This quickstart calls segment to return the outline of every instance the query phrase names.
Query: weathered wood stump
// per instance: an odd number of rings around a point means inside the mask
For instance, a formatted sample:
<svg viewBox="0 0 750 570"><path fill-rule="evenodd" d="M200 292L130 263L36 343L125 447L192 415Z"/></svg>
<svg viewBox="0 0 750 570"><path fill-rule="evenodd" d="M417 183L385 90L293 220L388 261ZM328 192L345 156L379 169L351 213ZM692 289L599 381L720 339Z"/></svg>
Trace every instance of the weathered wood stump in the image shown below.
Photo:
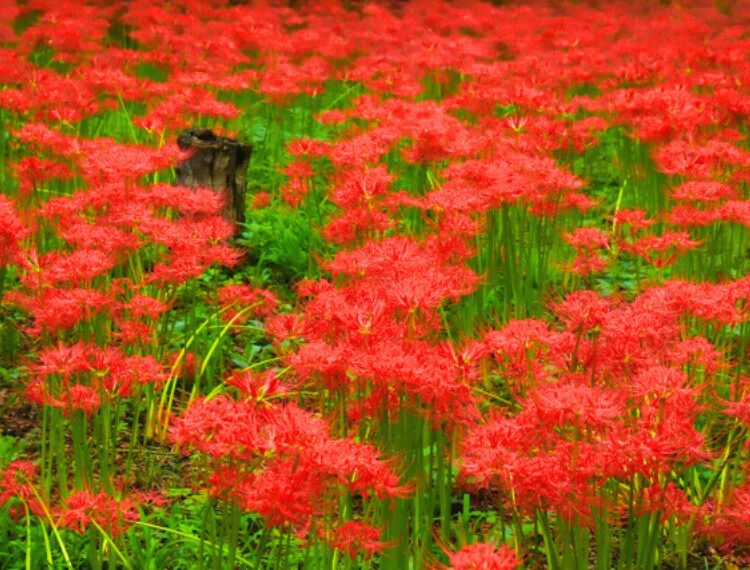
<svg viewBox="0 0 750 570"><path fill-rule="evenodd" d="M225 137L218 136L209 129L199 128L192 128L184 131L178 137L178 146L183 150L195 150L193 154L176 167L177 184L192 187L204 187L223 192L226 201L223 216L236 225L236 232L245 219L245 200L247 188L247 170L253 147Z"/></svg>

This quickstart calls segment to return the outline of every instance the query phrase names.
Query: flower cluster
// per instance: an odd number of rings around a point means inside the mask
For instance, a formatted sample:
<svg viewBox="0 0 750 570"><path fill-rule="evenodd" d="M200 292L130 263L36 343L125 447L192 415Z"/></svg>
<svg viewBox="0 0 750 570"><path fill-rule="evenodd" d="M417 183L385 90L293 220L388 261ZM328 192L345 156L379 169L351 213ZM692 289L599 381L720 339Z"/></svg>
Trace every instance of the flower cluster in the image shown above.
<svg viewBox="0 0 750 570"><path fill-rule="evenodd" d="M218 503L217 518L239 511L258 514L291 563L292 535L332 568L342 552L357 562L381 555L393 567L513 568L546 559L551 567L580 566L594 544L599 568L617 562L627 566L687 565L687 546L694 537L737 557L748 556L750 384L747 354L750 314L750 156L746 125L750 116L750 7L741 2L629 3L435 1L295 4L184 0L167 3L21 0L0 6L0 142L2 193L0 197L0 364L16 390L41 409L40 462L14 461L0 474L0 506L82 534L93 525L110 537L102 551L124 544L149 497L112 491L140 483L159 469L139 470L143 445L171 443L195 460L176 463ZM198 125L257 144L250 170L252 220L239 240L221 191L173 185L174 167L191 156L174 142L180 130ZM213 534L236 543L213 546L215 568L237 554L238 517ZM311 251L240 251L235 244L253 246L273 218L280 233L263 244L280 249L309 246ZM293 279L277 279L276 268L298 253L305 256ZM306 236L285 224L302 219ZM515 551L489 537L512 538ZM464 499L460 526L454 507ZM267 563L259 547L255 566Z"/></svg>

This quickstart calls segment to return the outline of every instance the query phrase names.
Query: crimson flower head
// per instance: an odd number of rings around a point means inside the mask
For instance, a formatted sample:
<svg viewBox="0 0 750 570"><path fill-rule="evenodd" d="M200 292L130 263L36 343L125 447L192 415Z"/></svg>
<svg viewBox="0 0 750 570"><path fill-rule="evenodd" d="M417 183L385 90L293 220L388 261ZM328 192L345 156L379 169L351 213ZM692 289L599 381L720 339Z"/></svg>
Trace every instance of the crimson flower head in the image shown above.
<svg viewBox="0 0 750 570"><path fill-rule="evenodd" d="M273 339L274 343L278 345L285 340L301 337L304 332L304 323L302 317L297 314L284 313L275 315L267 320L265 324L266 333Z"/></svg>
<svg viewBox="0 0 750 570"><path fill-rule="evenodd" d="M559 381L545 384L532 392L528 408L534 409L542 425L551 427L566 424L582 426L592 429L603 428L612 424L625 413L623 396L616 391L594 387L584 384Z"/></svg>
<svg viewBox="0 0 750 570"><path fill-rule="evenodd" d="M237 285L232 284L221 287L218 291L218 300L223 310L222 317L226 322L231 322L237 328L251 318L261 318L270 316L276 310L277 300L274 294L266 289L254 288L246 284Z"/></svg>
<svg viewBox="0 0 750 570"><path fill-rule="evenodd" d="M287 150L291 155L298 156L314 157L325 156L330 150L329 142L303 137L294 140L287 144Z"/></svg>
<svg viewBox="0 0 750 570"><path fill-rule="evenodd" d="M609 236L605 233L598 229L593 227L581 227L575 229L573 232L564 234L562 238L576 249L576 255L569 269L572 273L580 275L587 275L592 272L596 272L605 269L608 263L606 259L600 256L600 252L604 251L609 249Z"/></svg>
<svg viewBox="0 0 750 570"><path fill-rule="evenodd" d="M505 545L499 547L486 543L475 543L464 547L458 551L449 555L450 567L456 570L513 570L519 567L520 563L513 552Z"/></svg>
<svg viewBox="0 0 750 570"><path fill-rule="evenodd" d="M593 227L581 227L574 230L574 231L563 236L566 242L573 246L576 250L583 251L592 251L609 248L609 236L605 233L598 229Z"/></svg>
<svg viewBox="0 0 750 570"><path fill-rule="evenodd" d="M720 506L708 503L709 522L704 525L704 530L714 542L720 545L720 549L724 552L742 556L746 561L750 559L750 515L750 482L746 482L732 491L725 504Z"/></svg>
<svg viewBox="0 0 750 570"><path fill-rule="evenodd" d="M629 226L630 230L630 236L641 230L649 227L654 224L654 219L648 219L645 210L641 209L623 209L616 212L614 216L614 221L616 224Z"/></svg>
<svg viewBox="0 0 750 570"><path fill-rule="evenodd" d="M0 508L2 508L13 499L19 499L24 502L32 513L38 516L43 516L44 511L41 505L36 498L36 495L32 485L36 484L36 479L38 475L38 468L31 460L17 460L10 463L5 470L0 471Z"/></svg>
<svg viewBox="0 0 750 570"><path fill-rule="evenodd" d="M76 491L67 497L64 505L59 512L59 525L83 534L88 527L94 522L110 535L115 536L125 531L131 524L139 519L136 503L128 499L116 499L103 492L94 494L88 491Z"/></svg>
<svg viewBox="0 0 750 570"><path fill-rule="evenodd" d="M593 291L585 290L574 292L567 296L565 300L554 306L553 309L569 330L576 332L585 332L599 327L605 322L612 305L610 300L603 298Z"/></svg>
<svg viewBox="0 0 750 570"><path fill-rule="evenodd" d="M673 190L671 196L673 200L687 203L694 202L706 204L716 203L728 199L735 199L739 198L739 194L737 190L728 184L716 181L689 181L680 185Z"/></svg>
<svg viewBox="0 0 750 570"><path fill-rule="evenodd" d="M13 203L4 195L0 195L0 268L9 263L18 263L21 259L21 241L26 238L29 232L28 228L24 225L15 209Z"/></svg>
<svg viewBox="0 0 750 570"><path fill-rule="evenodd" d="M67 413L77 410L81 411L86 415L91 417L93 413L99 409L100 405L100 398L97 390L89 386L78 384L74 384L69 387L66 392L61 395L58 402L59 406Z"/></svg>
<svg viewBox="0 0 750 570"><path fill-rule="evenodd" d="M253 196L252 205L253 209L260 209L266 207L270 204L271 198L270 194L266 191L262 191L257 193Z"/></svg>
<svg viewBox="0 0 750 570"><path fill-rule="evenodd" d="M363 552L365 558L368 559L374 554L381 551L386 545L384 542L380 541L380 529L366 524L360 521L348 521L335 528L329 537L324 533L321 538L329 543L332 547L345 553L352 559L356 559L357 552Z"/></svg>
<svg viewBox="0 0 750 570"><path fill-rule="evenodd" d="M260 373L256 373L250 370L239 372L235 372L226 380L226 384L237 388L244 396L253 401L259 402L271 398L285 395L288 389L278 377L275 371L270 370Z"/></svg>

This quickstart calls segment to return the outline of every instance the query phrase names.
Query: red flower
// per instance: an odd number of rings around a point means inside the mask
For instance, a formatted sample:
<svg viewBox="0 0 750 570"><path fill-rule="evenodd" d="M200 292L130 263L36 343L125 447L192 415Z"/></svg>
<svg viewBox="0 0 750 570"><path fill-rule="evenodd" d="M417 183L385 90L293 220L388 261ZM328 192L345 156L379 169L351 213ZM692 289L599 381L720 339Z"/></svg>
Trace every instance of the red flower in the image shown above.
<svg viewBox="0 0 750 570"><path fill-rule="evenodd" d="M253 196L252 205L253 209L259 209L269 206L271 198L269 192L258 192Z"/></svg>
<svg viewBox="0 0 750 570"><path fill-rule="evenodd" d="M233 372L226 381L227 385L235 387L245 396L251 400L257 402L276 397L285 395L287 392L287 388L277 376L275 371L271 370L260 373L255 373L251 370L247 370L242 372Z"/></svg>
<svg viewBox="0 0 750 570"><path fill-rule="evenodd" d="M726 184L715 181L690 181L680 185L673 190L671 196L675 201L690 202L696 202L709 204L721 201L725 199L739 199L739 192L734 188Z"/></svg>
<svg viewBox="0 0 750 570"><path fill-rule="evenodd" d="M32 461L26 460L17 460L10 463L6 469L0 473L0 507L4 506L14 498L18 498L28 506L30 512L35 515L40 517L44 516L44 509L37 499L37 494L33 489L32 485L36 484L36 479L38 475L38 469Z"/></svg>
<svg viewBox="0 0 750 570"><path fill-rule="evenodd" d="M746 482L731 492L726 504L718 505L709 504L707 511L708 517L708 524L701 525L703 531L707 533L718 545L723 552L739 555L746 559L750 558L750 552L748 548L750 544L750 482Z"/></svg>
<svg viewBox="0 0 750 570"><path fill-rule="evenodd" d="M251 318L261 318L269 316L276 310L277 300L274 294L265 289L253 288L248 285L226 285L218 289L218 300L223 309L222 318L238 327Z"/></svg>
<svg viewBox="0 0 750 570"><path fill-rule="evenodd" d="M608 299L603 298L593 291L577 291L567 296L565 300L552 307L560 319L566 326L568 330L578 333L583 333L600 327L605 322L613 303Z"/></svg>
<svg viewBox="0 0 750 570"><path fill-rule="evenodd" d="M87 491L76 491L67 497L64 506L60 509L58 524L82 534L94 521L106 532L113 537L125 531L135 521L140 518L135 503L128 499L117 500L103 492L95 494Z"/></svg>
<svg viewBox="0 0 750 570"><path fill-rule="evenodd" d="M520 564L512 550L505 546L497 547L491 544L483 543L475 543L465 546L460 550L449 555L450 567L456 570L512 570L518 568Z"/></svg>
<svg viewBox="0 0 750 570"><path fill-rule="evenodd" d="M362 551L366 560L374 554L381 551L386 545L380 541L380 529L366 524L360 521L347 521L333 530L332 536L322 534L321 538L327 541L333 547L345 553L352 559L356 559L357 553Z"/></svg>
<svg viewBox="0 0 750 570"><path fill-rule="evenodd" d="M0 268L9 263L19 263L21 260L21 241L26 238L29 233L29 229L24 225L14 207L13 203L4 195L0 195Z"/></svg>
<svg viewBox="0 0 750 570"><path fill-rule="evenodd" d="M633 254L643 258L649 263L657 267L664 267L674 262L678 256L696 247L703 242L690 239L690 235L686 232L676 232L668 231L660 236L644 236L631 243L620 241L619 245L622 250Z"/></svg>
<svg viewBox="0 0 750 570"><path fill-rule="evenodd" d="M559 381L540 386L530 395L526 409L534 410L541 424L550 428L566 424L579 428L592 429L599 429L613 425L618 418L622 417L625 412L624 399L622 395L616 391L593 387L584 384L566 383Z"/></svg>
<svg viewBox="0 0 750 570"><path fill-rule="evenodd" d="M79 410L90 417L100 407L100 399L97 390L85 385L77 384L73 384L67 388L65 392L61 394L58 400L53 403L56 407L62 407L69 415L72 411Z"/></svg>

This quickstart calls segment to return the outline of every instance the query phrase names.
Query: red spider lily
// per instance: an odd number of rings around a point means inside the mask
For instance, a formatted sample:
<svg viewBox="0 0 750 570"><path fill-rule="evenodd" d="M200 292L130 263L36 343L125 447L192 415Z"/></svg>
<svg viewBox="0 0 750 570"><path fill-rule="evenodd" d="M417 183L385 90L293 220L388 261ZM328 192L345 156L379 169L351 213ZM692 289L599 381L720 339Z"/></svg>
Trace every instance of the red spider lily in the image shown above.
<svg viewBox="0 0 750 570"><path fill-rule="evenodd" d="M647 219L645 210L639 209L624 209L616 212L613 218L614 224L629 226L629 233L632 237L638 232L649 227L654 223L654 219Z"/></svg>
<svg viewBox="0 0 750 570"><path fill-rule="evenodd" d="M737 401L732 401L724 402L724 413L728 416L736 418L744 424L750 426L750 399L745 393L740 397L738 397ZM740 385L745 386L747 383L747 378L743 377Z"/></svg>
<svg viewBox="0 0 750 570"><path fill-rule="evenodd" d="M644 236L631 243L619 240L618 245L622 251L628 252L643 258L649 263L657 267L664 267L676 261L678 256L701 245L701 241L691 239L688 232L666 232L659 236Z"/></svg>
<svg viewBox="0 0 750 570"><path fill-rule="evenodd" d="M256 407L253 402L234 402L220 396L211 400L199 401L190 406L182 418L174 421L171 430L171 437L177 443L194 447L199 451L217 457L229 456L247 459L276 449L275 433L265 424L270 424L276 417L275 410L266 410ZM323 429L316 424L318 430Z"/></svg>
<svg viewBox="0 0 750 570"><path fill-rule="evenodd" d="M177 92L170 93L167 97L152 108L146 115L137 118L133 121L134 125L156 133L162 134L166 131L175 132L193 125L196 118L201 116L227 120L233 119L239 114L239 110L231 103L218 101L213 94L204 89L189 87ZM179 79L178 75L175 80Z"/></svg>
<svg viewBox="0 0 750 570"><path fill-rule="evenodd" d="M709 504L707 509L708 521L702 527L703 531L719 544L720 549L725 552L732 552L747 559L750 555L747 551L747 546L750 542L750 485L746 483L733 490L726 504L721 506Z"/></svg>
<svg viewBox="0 0 750 570"><path fill-rule="evenodd" d="M598 141L598 135L607 129L609 125L604 118L596 116L590 116L574 122L570 130L569 134L572 144L576 151L582 152L588 147L594 146Z"/></svg>
<svg viewBox="0 0 750 570"><path fill-rule="evenodd" d="M218 302L225 309L221 316L225 321L232 322L238 326L252 317L264 318L273 314L277 305L277 299L269 290L253 288L248 285L226 285L218 289Z"/></svg>
<svg viewBox="0 0 750 570"><path fill-rule="evenodd" d="M345 170L341 176L342 180L331 192L331 200L341 208L346 208L365 205L370 205L375 198L386 193L393 179L383 164L373 168L365 167L361 170L354 169L350 170Z"/></svg>
<svg viewBox="0 0 750 570"><path fill-rule="evenodd" d="M330 146L327 141L304 138L295 139L287 144L287 151L292 155L296 156L315 157L319 157L327 155Z"/></svg>
<svg viewBox="0 0 750 570"><path fill-rule="evenodd" d="M153 270L146 278L146 282L158 284L181 284L197 277L214 264L229 267L235 267L242 259L242 253L228 246L218 244L202 249L190 247L181 248L173 252L171 256L162 263L155 264Z"/></svg>
<svg viewBox="0 0 750 570"><path fill-rule="evenodd" d="M175 378L179 378L185 380L189 380L194 379L198 364L200 364L194 352L188 351L186 352L179 352L173 353L167 357L167 365L171 371L171 373Z"/></svg>
<svg viewBox="0 0 750 570"><path fill-rule="evenodd" d="M38 403L64 406L74 394L75 401L81 401L81 409L92 409L95 402L104 395L126 397L130 396L134 386L149 384L158 387L165 381L166 375L162 367L150 356L127 355L113 347L100 347L80 342L69 346L61 343L56 347L48 348L40 352L35 363L28 365L32 380L31 389ZM57 388L61 393L52 392L45 384L52 377L61 379L62 385ZM85 388L74 388L72 393L67 393L75 384L80 384L83 379Z"/></svg>
<svg viewBox="0 0 750 570"><path fill-rule="evenodd" d="M14 134L22 141L43 150L47 150L74 160L84 178L93 184L121 183L122 180L134 180L146 174L172 166L187 155L174 143L157 149L136 145L122 145L109 138L91 139L76 139L59 133L41 124L27 123Z"/></svg>
<svg viewBox="0 0 750 570"><path fill-rule="evenodd" d="M508 378L512 390L522 393L531 385L538 381L548 378L549 374L539 356L545 354L545 361L556 363L559 368L564 367L575 347L575 337L571 334L552 331L547 324L541 321L528 319L519 321L512 321L501 331L489 331L484 335L483 341L489 353L494 356L500 365L504 375Z"/></svg>
<svg viewBox="0 0 750 570"><path fill-rule="evenodd" d="M14 167L19 183L19 190L22 195L28 195L43 182L52 179L68 179L72 177L72 172L68 166L48 159L36 157L25 157L17 161Z"/></svg>
<svg viewBox="0 0 750 570"><path fill-rule="evenodd" d="M674 483L669 483L663 487L657 484L651 486L643 492L643 497L640 509L643 514L656 512L660 513L662 522L665 523L672 517L681 524L689 523L696 513L700 513L700 508L693 505L684 491L675 486Z"/></svg>
<svg viewBox="0 0 750 570"><path fill-rule="evenodd" d="M136 322L128 320L123 320L116 317L112 320L118 330L113 333L113 338L123 344L138 345L146 345L153 341L153 337L155 331L154 327L142 322Z"/></svg>
<svg viewBox="0 0 750 570"><path fill-rule="evenodd" d="M125 229L111 226L111 220L104 217L98 219L93 223L86 222L77 214L73 214L68 217L58 219L60 236L72 246L83 249L95 249L117 258L135 252L144 244L141 238Z"/></svg>
<svg viewBox="0 0 750 570"><path fill-rule="evenodd" d="M572 191L579 189L583 185L579 180L555 166L547 157L515 150L502 147L494 152L498 155L491 159L474 159L451 165L443 171L447 183L426 196L427 205L455 211L485 211L502 205L525 201L532 213L539 215L553 215L560 210L561 205L574 205L576 201L568 202L566 196ZM582 202L582 208L586 209L590 205Z"/></svg>
<svg viewBox="0 0 750 570"><path fill-rule="evenodd" d="M706 284L697 284L674 281L665 283L662 290L675 305L690 313L702 319L711 320L728 324L740 322L746 318L746 313L742 307L742 301L748 297L748 277L744 277L738 280L716 285Z"/></svg>
<svg viewBox="0 0 750 570"><path fill-rule="evenodd" d="M100 399L98 391L88 386L77 384L68 385L60 394L58 399L49 398L43 403L61 408L65 411L66 415L70 415L74 411L79 410L89 417L100 408Z"/></svg>
<svg viewBox="0 0 750 570"><path fill-rule="evenodd" d="M259 209L267 207L270 204L271 198L270 194L267 192L258 192L253 196L252 205L252 209Z"/></svg>
<svg viewBox="0 0 750 570"><path fill-rule="evenodd" d="M390 150L401 137L401 133L391 128L381 128L357 136L351 139L338 141L332 145L329 157L336 167L350 166L359 166L365 164L375 164Z"/></svg>
<svg viewBox="0 0 750 570"><path fill-rule="evenodd" d="M296 314L278 314L266 320L265 325L266 333L273 338L275 344L278 344L285 340L302 337L305 333L305 326L302 317Z"/></svg>
<svg viewBox="0 0 750 570"><path fill-rule="evenodd" d="M310 520L322 514L323 508L319 501L325 492L324 481L317 477L310 477L308 472L300 469L290 460L277 459L269 463L262 472L249 474L243 477L236 472L216 470L209 481L213 487L225 495L229 489L230 497L243 509L260 514L270 526L283 528L290 525L297 530L309 527Z"/></svg>
<svg viewBox="0 0 750 570"><path fill-rule="evenodd" d="M590 110L605 109L607 105L616 110L620 121L634 126L636 136L640 139L648 141L667 141L674 136L693 136L700 129L714 124L721 111L712 98L704 95L698 95L678 84L673 86L668 83L664 85L649 86L642 88L618 89L604 97L602 101L591 102ZM654 73L653 69L647 72Z"/></svg>
<svg viewBox="0 0 750 570"><path fill-rule="evenodd" d="M716 397L744 365L742 334L749 316L750 279L710 283L675 280L640 287L629 301L578 290L555 304L545 318L496 324L477 338L471 323L489 320L505 276L480 278L468 267L483 267L493 245L485 234L498 229L521 249L539 236L518 278L532 298L582 282L558 273L560 234L576 252L566 269L583 276L614 266L597 287L630 270L633 255L662 268L690 250L689 263L645 275L682 275L700 254L729 241L739 261L743 226L750 227L750 202L740 196L750 177L741 124L750 113L744 5L719 15L707 1L690 7L542 6L409 2L394 10L373 2L356 11L332 5L293 10L269 4L131 3L109 7L38 1L0 9L0 57L0 102L21 151L35 154L16 165L20 200L0 199L0 265L13 264L7 301L26 312L38 359L28 367L30 398L99 421L96 409L114 398L140 396L139 384L161 386L167 371L140 351L158 351L187 283L215 263L233 267L241 255L225 242L235 231L221 216L224 201L213 191L144 184L143 177L171 167L184 156L170 143L170 131L193 122L232 122L251 105L260 129L302 129L328 140L295 139L285 149L293 158L279 196L296 207L312 192L342 211L320 221L323 235L339 252L321 265L331 278L299 284L297 312L278 315L272 293L237 284L219 290L218 302L228 319L267 318L265 329L290 371L283 384L273 372L232 374L225 382L239 397L196 398L173 426L174 441L210 457L210 492L303 537L318 535L343 553L368 556L388 546L359 510L336 516L342 493L390 498L405 494L393 469L372 447L338 435L355 432L365 441L386 436L395 421L414 415L447 437L429 456L461 446L462 482L490 489L525 518L546 510L573 524L588 526L603 508L617 516L660 512L674 523L717 520L715 540L742 549L742 487L731 493L746 469L731 457L716 495L730 500L704 509L690 508L691 465L710 462L728 420L715 413ZM663 174L680 177L666 185L666 199L678 202L668 213L618 208L652 192L648 151ZM454 567L513 567L516 563L504 548L474 544L450 556ZM598 169L609 152L618 153L605 176L631 179L613 216L602 210L612 203ZM69 522L79 531L96 511L115 510L104 497L78 495ZM117 137L158 142L158 147L71 135L109 127L114 116L128 117ZM741 380L723 412L745 424L750 416ZM173 377L190 378L195 365L183 350L174 360ZM336 425L308 410L317 395ZM146 294L163 285L164 297L179 296L169 307ZM140 78L148 67L162 71L164 82ZM319 99L335 80L343 96ZM103 346L75 342L89 333ZM626 488L635 494L633 507L623 505ZM592 177L591 192L573 171ZM422 541L404 535L407 546L420 549ZM425 449L415 437L408 454Z"/></svg>
<svg viewBox="0 0 750 570"><path fill-rule="evenodd" d="M504 545L499 547L488 543L476 543L465 546L456 552L449 554L449 560L450 568L457 570L513 570L519 567L520 563L511 549Z"/></svg>
<svg viewBox="0 0 750 570"><path fill-rule="evenodd" d="M668 174L678 174L700 179L710 178L721 174L724 169L736 167L750 168L750 153L742 150L727 142L717 140L713 140L704 146L697 146L681 140L674 140L659 150L655 157L657 163L661 170Z"/></svg>
<svg viewBox="0 0 750 570"><path fill-rule="evenodd" d="M728 365L725 359L725 354L705 338L698 336L677 341L671 351L667 353L667 359L671 362L678 366L688 366L691 370L701 371L709 381L716 373L719 370L725 369Z"/></svg>
<svg viewBox="0 0 750 570"><path fill-rule="evenodd" d="M177 211L186 216L213 216L221 214L224 207L225 199L221 192L199 187L193 188L163 184L152 184L146 188L137 190L137 195L133 197L140 203L157 208L168 207Z"/></svg>
<svg viewBox="0 0 750 570"><path fill-rule="evenodd" d="M336 528L332 530L331 534L320 532L320 538L329 543L332 547L345 553L352 559L356 559L357 552L363 552L365 559L368 559L385 548L386 544L380 540L381 531L377 528L358 521L347 521Z"/></svg>
<svg viewBox="0 0 750 570"><path fill-rule="evenodd" d="M27 144L40 150L48 150L59 156L72 157L80 153L80 147L75 138L64 135L56 131L41 123L35 123L27 122L19 129L14 134L18 139Z"/></svg>
<svg viewBox="0 0 750 570"><path fill-rule="evenodd" d="M94 494L88 491L75 491L66 498L64 505L58 512L58 524L82 534L94 522L112 537L126 531L131 524L140 519L135 502L129 499L116 499L103 492Z"/></svg>
<svg viewBox="0 0 750 570"><path fill-rule="evenodd" d="M304 200L311 191L310 182L299 178L293 177L285 184L284 184L280 190L282 198L288 205L294 208L298 207Z"/></svg>
<svg viewBox="0 0 750 570"><path fill-rule="evenodd" d="M130 496L135 503L139 505L146 505L157 508L163 508L170 504L171 499L165 496L161 491L157 490L140 491L135 490L130 493Z"/></svg>
<svg viewBox="0 0 750 570"><path fill-rule="evenodd" d="M437 258L435 254L411 240L404 238L391 238L378 242L371 242L356 251L339 253L326 267L335 273L353 275L360 272L367 276L367 280L373 285L377 284L388 285L385 290L393 289L390 297L395 306L403 306L407 308L433 308L445 298L456 298L470 292L476 284L476 277L467 267L443 265Z"/></svg>
<svg viewBox="0 0 750 570"><path fill-rule="evenodd" d="M44 515L44 509L38 498L38 494L31 485L36 484L36 480L38 476L38 468L32 461L26 460L18 460L10 463L2 472L0 479L0 506L4 506L16 498L23 502L32 514L40 517ZM24 513L18 513L20 518Z"/></svg>
<svg viewBox="0 0 750 570"><path fill-rule="evenodd" d="M598 229L591 227L585 228L576 228L573 232L564 234L562 238L576 249L576 256L569 267L569 271L578 275L584 276L594 272L601 271L607 267L608 261L604 258L600 256L600 252L609 249L610 237Z"/></svg>
<svg viewBox="0 0 750 570"><path fill-rule="evenodd" d="M456 213L446 213L441 215L436 225L436 233L427 239L426 244L438 257L444 263L451 264L467 260L476 253L472 240L480 233L480 225L468 216Z"/></svg>
<svg viewBox="0 0 750 570"><path fill-rule="evenodd" d="M727 208L725 217L725 211L723 207L708 210L700 209L690 206L678 206L674 207L666 216L666 221L671 224L679 228L687 228L696 226L700 227L709 225L724 219L730 219L737 214L731 206Z"/></svg>
<svg viewBox="0 0 750 570"><path fill-rule="evenodd" d="M166 304L156 298L136 293L126 302L120 303L120 310L125 313L131 318L142 318L157 319L169 308Z"/></svg>
<svg viewBox="0 0 750 570"><path fill-rule="evenodd" d="M310 179L314 174L311 164L305 160L298 160L291 163L285 168L281 170L282 173L291 178L304 179Z"/></svg>
<svg viewBox="0 0 750 570"><path fill-rule="evenodd" d="M196 400L171 427L171 438L180 445L192 447L217 459L231 458L232 467L218 464L209 481L214 494L233 500L243 508L261 514L273 526L292 525L301 531L309 528L312 517L321 515L333 482L340 484L361 495L374 494L380 498L399 496L405 492L398 479L372 446L357 444L349 439L331 439L325 422L291 404L259 406L250 400L235 401L219 396L211 400Z"/></svg>
<svg viewBox="0 0 750 570"><path fill-rule="evenodd" d="M356 244L367 238L377 238L384 235L385 231L394 226L394 222L387 213L375 210L369 207L356 206L348 209L328 223L323 232L324 237L330 242L338 244Z"/></svg>
<svg viewBox="0 0 750 570"><path fill-rule="evenodd" d="M88 86L72 78L44 69L34 69L31 80L24 83L22 87L4 90L0 96L0 106L7 108L18 113L23 113L31 116L36 120L52 123L71 124L97 112L102 107L96 102L94 94Z"/></svg>
<svg viewBox="0 0 750 570"><path fill-rule="evenodd" d="M517 375L525 381L525 396L517 399L520 410L514 417L493 417L484 425L471 429L463 448L462 480L482 488L494 486L513 498L515 505L531 513L536 508L552 509L577 524L590 524L592 509L602 498L593 491L613 477L626 480L636 474L655 484L678 468L711 460L712 454L696 420L704 410L699 401L705 392L705 383L695 387L680 367L689 362L710 377L716 371L722 354L703 337L681 338L680 315L689 310L709 318L723 310L718 305L734 307L733 295L744 289L744 279L728 285L701 286L672 282L645 292L631 304L613 304L590 292L578 292L555 308L568 330L563 336L538 321L513 321L502 331L490 331L484 339L488 349L495 354L504 378L512 378L514 360L518 358ZM668 516L689 517L694 511L673 493L661 497L668 503L653 503ZM745 411L742 403L728 404L728 414L742 418ZM573 363L583 367L586 373L562 373ZM553 473L554 484L536 474ZM597 330L597 335L582 335L586 330ZM740 316L722 316L730 321ZM707 294L712 300L702 304ZM711 303L715 310L705 311Z"/></svg>
<svg viewBox="0 0 750 570"><path fill-rule="evenodd" d="M335 124L342 123L348 119L347 114L343 111L339 109L332 109L319 113L316 117L317 120L324 124Z"/></svg>
<svg viewBox="0 0 750 570"><path fill-rule="evenodd" d="M235 372L225 381L227 385L235 387L240 391L242 395L255 402L259 402L276 397L285 395L287 392L287 388L281 380L277 376L275 371L266 371L262 373L256 373L249 371Z"/></svg>
<svg viewBox="0 0 750 570"><path fill-rule="evenodd" d="M731 186L717 181L692 181L683 183L673 190L671 196L673 200L684 202L697 202L705 204L709 204L722 201L726 199L735 199L739 198L737 190Z"/></svg>
<svg viewBox="0 0 750 570"><path fill-rule="evenodd" d="M643 398L654 397L667 399L674 395L692 397L697 393L694 387L688 385L688 379L686 374L682 371L677 369L660 366L652 366L645 369L633 378L632 383L628 388L634 397L639 398Z"/></svg>
<svg viewBox="0 0 750 570"><path fill-rule="evenodd" d="M572 233L564 234L563 239L577 250L588 252L609 248L609 236L597 229L592 227L586 228L576 228Z"/></svg>
<svg viewBox="0 0 750 570"><path fill-rule="evenodd" d="M75 286L81 286L95 278L106 274L116 265L115 260L111 258L105 253L95 249L78 249L65 256L60 252L51 252L39 257L38 275L34 278L38 280L38 286L48 285L57 286L65 283ZM36 282L28 284L36 287Z"/></svg>
<svg viewBox="0 0 750 570"><path fill-rule="evenodd" d="M726 222L734 222L743 225L747 227L750 223L750 202L746 201L732 200L728 200L727 202L715 208L704 211L703 218L696 216L702 221L707 218L709 222L695 225L707 225L707 223L711 223L719 221Z"/></svg>
<svg viewBox="0 0 750 570"><path fill-rule="evenodd" d="M438 344L420 339L429 337L436 326L435 309L447 299L455 298L470 291L476 278L467 268L444 263L440 257L425 247L405 238L393 238L378 242L371 241L358 250L338 254L328 267L337 273L349 276L349 283L336 288L325 282L304 285L299 294L313 294L306 307L305 327L308 340L289 360L302 381L320 381L329 387L357 392L367 386L373 396L364 396L364 407L354 404L358 413L377 404L374 395L400 391L418 398L406 400L406 405L436 421L466 422L476 414L464 371L451 352ZM380 404L381 412L390 413ZM353 373L357 380L351 383Z"/></svg>
<svg viewBox="0 0 750 570"><path fill-rule="evenodd" d="M279 103L294 95L302 93L313 95L322 90L322 83L329 77L328 68L328 63L324 60L313 56L300 66L291 65L281 57L277 58L264 72L259 85L259 91L269 97L271 101Z"/></svg>
<svg viewBox="0 0 750 570"><path fill-rule="evenodd" d="M594 291L583 290L572 293L561 302L552 307L558 317L568 330L579 333L583 333L600 328L605 322L613 305L612 300L603 298Z"/></svg>
<svg viewBox="0 0 750 570"><path fill-rule="evenodd" d="M496 481L506 465L515 464L517 457L530 445L535 434L535 429L533 424L499 416L492 418L483 425L471 431L464 441L463 445L461 477L465 480L471 480L476 486L488 486Z"/></svg>
<svg viewBox="0 0 750 570"><path fill-rule="evenodd" d="M18 291L11 291L5 294L5 300L20 307L34 318L33 324L26 329L26 333L37 336L43 332L55 333L63 330L70 329L82 322L92 318L96 315L106 313L115 302L112 298L100 292L88 289L73 288L75 289L46 289L32 295L25 294Z"/></svg>
<svg viewBox="0 0 750 570"><path fill-rule="evenodd" d="M26 238L30 231L22 222L11 201L4 196L0 196L0 267L7 265L9 263L17 263L22 259L21 248L21 241Z"/></svg>
<svg viewBox="0 0 750 570"><path fill-rule="evenodd" d="M528 403L523 407L527 410L533 410L541 424L550 427L567 425L574 426L578 430L594 429L599 430L612 425L625 414L624 396L616 391L572 383L554 382L537 387L529 396Z"/></svg>

